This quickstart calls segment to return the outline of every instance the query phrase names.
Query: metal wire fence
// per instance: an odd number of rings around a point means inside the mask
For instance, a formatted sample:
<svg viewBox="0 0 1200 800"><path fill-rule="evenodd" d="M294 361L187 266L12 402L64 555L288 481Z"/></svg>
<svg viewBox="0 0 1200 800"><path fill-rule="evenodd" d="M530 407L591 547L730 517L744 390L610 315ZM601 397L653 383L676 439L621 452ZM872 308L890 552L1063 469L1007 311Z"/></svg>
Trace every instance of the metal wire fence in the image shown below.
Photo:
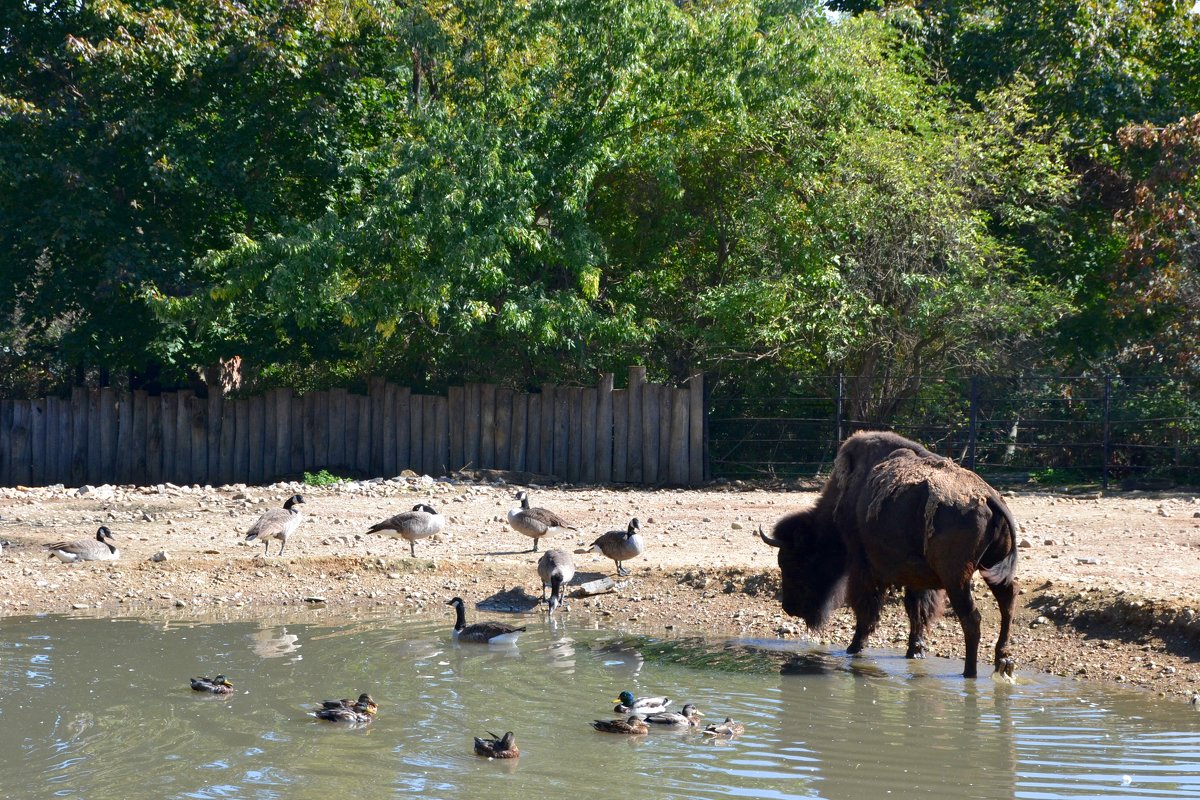
<svg viewBox="0 0 1200 800"><path fill-rule="evenodd" d="M1001 482L1031 480L1046 483L1139 486L1200 485L1200 387L1171 380L1098 376L923 377L903 399L887 403L887 413L855 411L882 405L872 400L882 395L866 380L842 376L803 376L795 381L793 393L783 397L711 397L709 419L709 463L712 476L731 478L815 478L828 471L841 439L860 429L892 429Z"/></svg>

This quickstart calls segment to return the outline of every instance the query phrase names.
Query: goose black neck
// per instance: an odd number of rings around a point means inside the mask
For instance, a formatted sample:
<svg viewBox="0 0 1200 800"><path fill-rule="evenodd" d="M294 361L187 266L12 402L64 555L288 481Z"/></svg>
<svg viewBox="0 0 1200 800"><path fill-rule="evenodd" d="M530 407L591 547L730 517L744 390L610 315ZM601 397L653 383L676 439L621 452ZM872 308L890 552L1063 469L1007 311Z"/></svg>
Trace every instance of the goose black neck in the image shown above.
<svg viewBox="0 0 1200 800"><path fill-rule="evenodd" d="M563 580L563 575L556 573L551 576L551 593L556 595L561 587Z"/></svg>
<svg viewBox="0 0 1200 800"><path fill-rule="evenodd" d="M465 620L465 611L462 603L456 603L455 606L456 616L456 620L454 628L455 631L460 631L466 627Z"/></svg>
<svg viewBox="0 0 1200 800"><path fill-rule="evenodd" d="M530 508L528 496L523 496L521 499L521 508L526 510Z"/></svg>

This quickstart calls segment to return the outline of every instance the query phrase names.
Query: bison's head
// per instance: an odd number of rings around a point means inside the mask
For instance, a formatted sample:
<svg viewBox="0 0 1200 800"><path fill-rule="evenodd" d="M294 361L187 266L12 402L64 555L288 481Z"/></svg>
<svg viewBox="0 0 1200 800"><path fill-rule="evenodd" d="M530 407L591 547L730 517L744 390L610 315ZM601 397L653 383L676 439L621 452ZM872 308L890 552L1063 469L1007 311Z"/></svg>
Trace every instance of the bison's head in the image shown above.
<svg viewBox="0 0 1200 800"><path fill-rule="evenodd" d="M810 629L821 628L832 613L843 604L847 566L846 549L832 523L823 521L811 509L785 516L775 526L770 537L759 528L759 535L766 544L777 548L781 579L783 610L790 615L802 618Z"/></svg>

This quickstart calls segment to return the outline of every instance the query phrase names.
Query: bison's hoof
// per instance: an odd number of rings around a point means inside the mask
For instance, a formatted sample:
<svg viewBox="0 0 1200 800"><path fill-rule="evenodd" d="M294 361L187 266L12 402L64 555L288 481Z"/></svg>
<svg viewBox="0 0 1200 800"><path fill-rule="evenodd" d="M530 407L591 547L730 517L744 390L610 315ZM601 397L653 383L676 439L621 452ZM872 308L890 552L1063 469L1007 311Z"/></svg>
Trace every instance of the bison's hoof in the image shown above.
<svg viewBox="0 0 1200 800"><path fill-rule="evenodd" d="M906 658L911 659L923 659L926 655L926 651L923 644L918 643L910 646L906 653Z"/></svg>
<svg viewBox="0 0 1200 800"><path fill-rule="evenodd" d="M1004 677L1010 679L1014 677L1016 662L1012 657L1004 656L996 660L995 667L996 674Z"/></svg>

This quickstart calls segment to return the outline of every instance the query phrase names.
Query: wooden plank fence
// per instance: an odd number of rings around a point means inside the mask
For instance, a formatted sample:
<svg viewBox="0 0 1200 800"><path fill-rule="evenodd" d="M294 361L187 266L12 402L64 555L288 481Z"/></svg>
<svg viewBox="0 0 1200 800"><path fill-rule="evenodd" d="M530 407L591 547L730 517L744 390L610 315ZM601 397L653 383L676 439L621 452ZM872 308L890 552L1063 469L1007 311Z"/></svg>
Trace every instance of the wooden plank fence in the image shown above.
<svg viewBox="0 0 1200 800"><path fill-rule="evenodd" d="M264 483L326 469L336 474L390 477L406 469L438 476L461 468L532 472L572 483L697 486L707 478L704 376L696 372L682 387L648 384L644 367L631 367L627 388L614 389L614 376L606 373L594 387L543 386L540 392L523 393L482 383L450 388L446 397L413 394L410 389L371 379L366 397L338 389L295 396L287 388L233 400L216 394L204 399L187 390L150 397L146 392L119 393L114 389L73 389L69 398L0 399L0 485L173 484Z"/></svg>

